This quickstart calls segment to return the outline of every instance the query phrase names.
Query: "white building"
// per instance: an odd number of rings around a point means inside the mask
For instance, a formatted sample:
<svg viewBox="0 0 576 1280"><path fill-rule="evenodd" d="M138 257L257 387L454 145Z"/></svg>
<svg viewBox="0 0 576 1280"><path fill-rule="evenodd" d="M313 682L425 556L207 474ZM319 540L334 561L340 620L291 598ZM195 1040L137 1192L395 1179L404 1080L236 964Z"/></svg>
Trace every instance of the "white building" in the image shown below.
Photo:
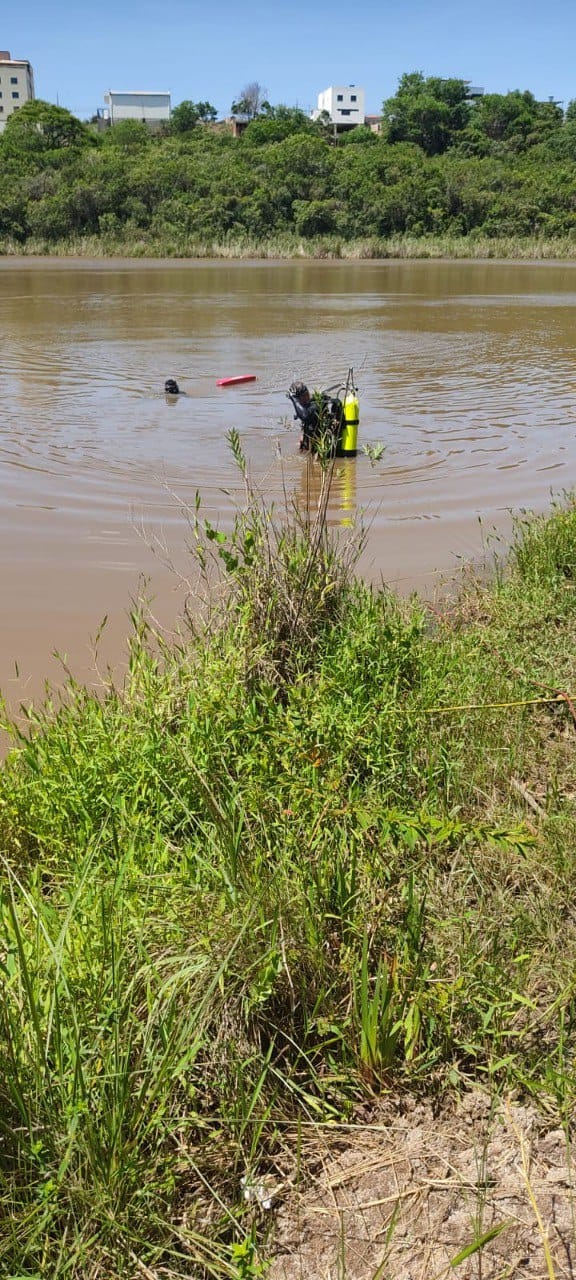
<svg viewBox="0 0 576 1280"><path fill-rule="evenodd" d="M365 90L355 85L330 87L318 94L318 107L311 114L313 119L318 119L323 113L327 114L330 120L337 130L344 130L365 124Z"/></svg>
<svg viewBox="0 0 576 1280"><path fill-rule="evenodd" d="M0 50L0 132L4 129L7 119L22 105L35 97L33 73L31 65L27 60L12 59L9 52Z"/></svg>
<svg viewBox="0 0 576 1280"><path fill-rule="evenodd" d="M136 92L114 91L109 90L104 96L107 110L104 116L112 126L123 120L138 120L152 127L158 127L170 120L171 109L170 92Z"/></svg>

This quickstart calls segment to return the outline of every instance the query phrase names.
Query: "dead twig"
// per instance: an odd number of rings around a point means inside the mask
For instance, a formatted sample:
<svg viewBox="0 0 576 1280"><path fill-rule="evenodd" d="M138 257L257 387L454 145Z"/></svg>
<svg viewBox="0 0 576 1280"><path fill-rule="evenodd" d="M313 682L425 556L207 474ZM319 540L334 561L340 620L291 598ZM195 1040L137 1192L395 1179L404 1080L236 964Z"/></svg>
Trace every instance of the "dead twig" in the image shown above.
<svg viewBox="0 0 576 1280"><path fill-rule="evenodd" d="M525 801L528 806L540 817L546 817L546 812L525 785L518 779L513 776L510 780L510 785Z"/></svg>

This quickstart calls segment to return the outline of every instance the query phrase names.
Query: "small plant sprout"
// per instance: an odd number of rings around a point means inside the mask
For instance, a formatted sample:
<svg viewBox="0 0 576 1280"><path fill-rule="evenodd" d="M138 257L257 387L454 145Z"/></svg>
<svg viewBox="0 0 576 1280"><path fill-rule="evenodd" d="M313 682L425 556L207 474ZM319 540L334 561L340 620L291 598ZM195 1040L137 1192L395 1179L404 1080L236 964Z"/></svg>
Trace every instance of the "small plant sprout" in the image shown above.
<svg viewBox="0 0 576 1280"><path fill-rule="evenodd" d="M369 459L372 466L382 459L386 447L384 443L380 442L373 444L369 442L364 444L362 451L365 456Z"/></svg>

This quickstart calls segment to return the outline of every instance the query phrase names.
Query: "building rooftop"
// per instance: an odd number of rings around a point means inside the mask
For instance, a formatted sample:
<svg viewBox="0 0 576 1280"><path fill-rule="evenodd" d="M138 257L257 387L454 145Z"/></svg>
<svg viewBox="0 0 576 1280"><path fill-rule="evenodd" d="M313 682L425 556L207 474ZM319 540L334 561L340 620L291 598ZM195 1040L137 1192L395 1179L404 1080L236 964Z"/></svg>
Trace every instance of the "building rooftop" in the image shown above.
<svg viewBox="0 0 576 1280"><path fill-rule="evenodd" d="M151 91L133 90L111 90L111 89L106 92L115 96L133 96L144 97L148 96L155 97L159 96L166 97L171 97L170 91L163 91L157 90Z"/></svg>

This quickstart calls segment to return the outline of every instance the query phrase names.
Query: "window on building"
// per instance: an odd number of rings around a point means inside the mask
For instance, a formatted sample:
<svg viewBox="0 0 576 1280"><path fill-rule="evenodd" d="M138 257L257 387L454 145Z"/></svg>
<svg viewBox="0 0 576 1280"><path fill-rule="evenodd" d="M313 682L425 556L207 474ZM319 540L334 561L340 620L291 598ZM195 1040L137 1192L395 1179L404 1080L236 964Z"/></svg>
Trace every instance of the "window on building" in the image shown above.
<svg viewBox="0 0 576 1280"><path fill-rule="evenodd" d="M341 110L340 114L344 116L349 116L352 112L348 109L341 109Z"/></svg>
<svg viewBox="0 0 576 1280"><path fill-rule="evenodd" d="M337 100L338 102L342 102L343 100L343 96L342 94L338 94L337 96Z"/></svg>
<svg viewBox="0 0 576 1280"><path fill-rule="evenodd" d="M13 84L17 84L18 82L18 77L16 76L11 76L10 79L10 83Z"/></svg>
<svg viewBox="0 0 576 1280"><path fill-rule="evenodd" d="M4 109L4 108L1 104L0 106L0 113L3 113Z"/></svg>
<svg viewBox="0 0 576 1280"><path fill-rule="evenodd" d="M357 100L357 95L353 94L355 95L351 95L351 99L350 97L351 102L356 102Z"/></svg>
<svg viewBox="0 0 576 1280"><path fill-rule="evenodd" d="M12 95L12 99L19 99L19 92L15 91L13 91L11 97Z"/></svg>

